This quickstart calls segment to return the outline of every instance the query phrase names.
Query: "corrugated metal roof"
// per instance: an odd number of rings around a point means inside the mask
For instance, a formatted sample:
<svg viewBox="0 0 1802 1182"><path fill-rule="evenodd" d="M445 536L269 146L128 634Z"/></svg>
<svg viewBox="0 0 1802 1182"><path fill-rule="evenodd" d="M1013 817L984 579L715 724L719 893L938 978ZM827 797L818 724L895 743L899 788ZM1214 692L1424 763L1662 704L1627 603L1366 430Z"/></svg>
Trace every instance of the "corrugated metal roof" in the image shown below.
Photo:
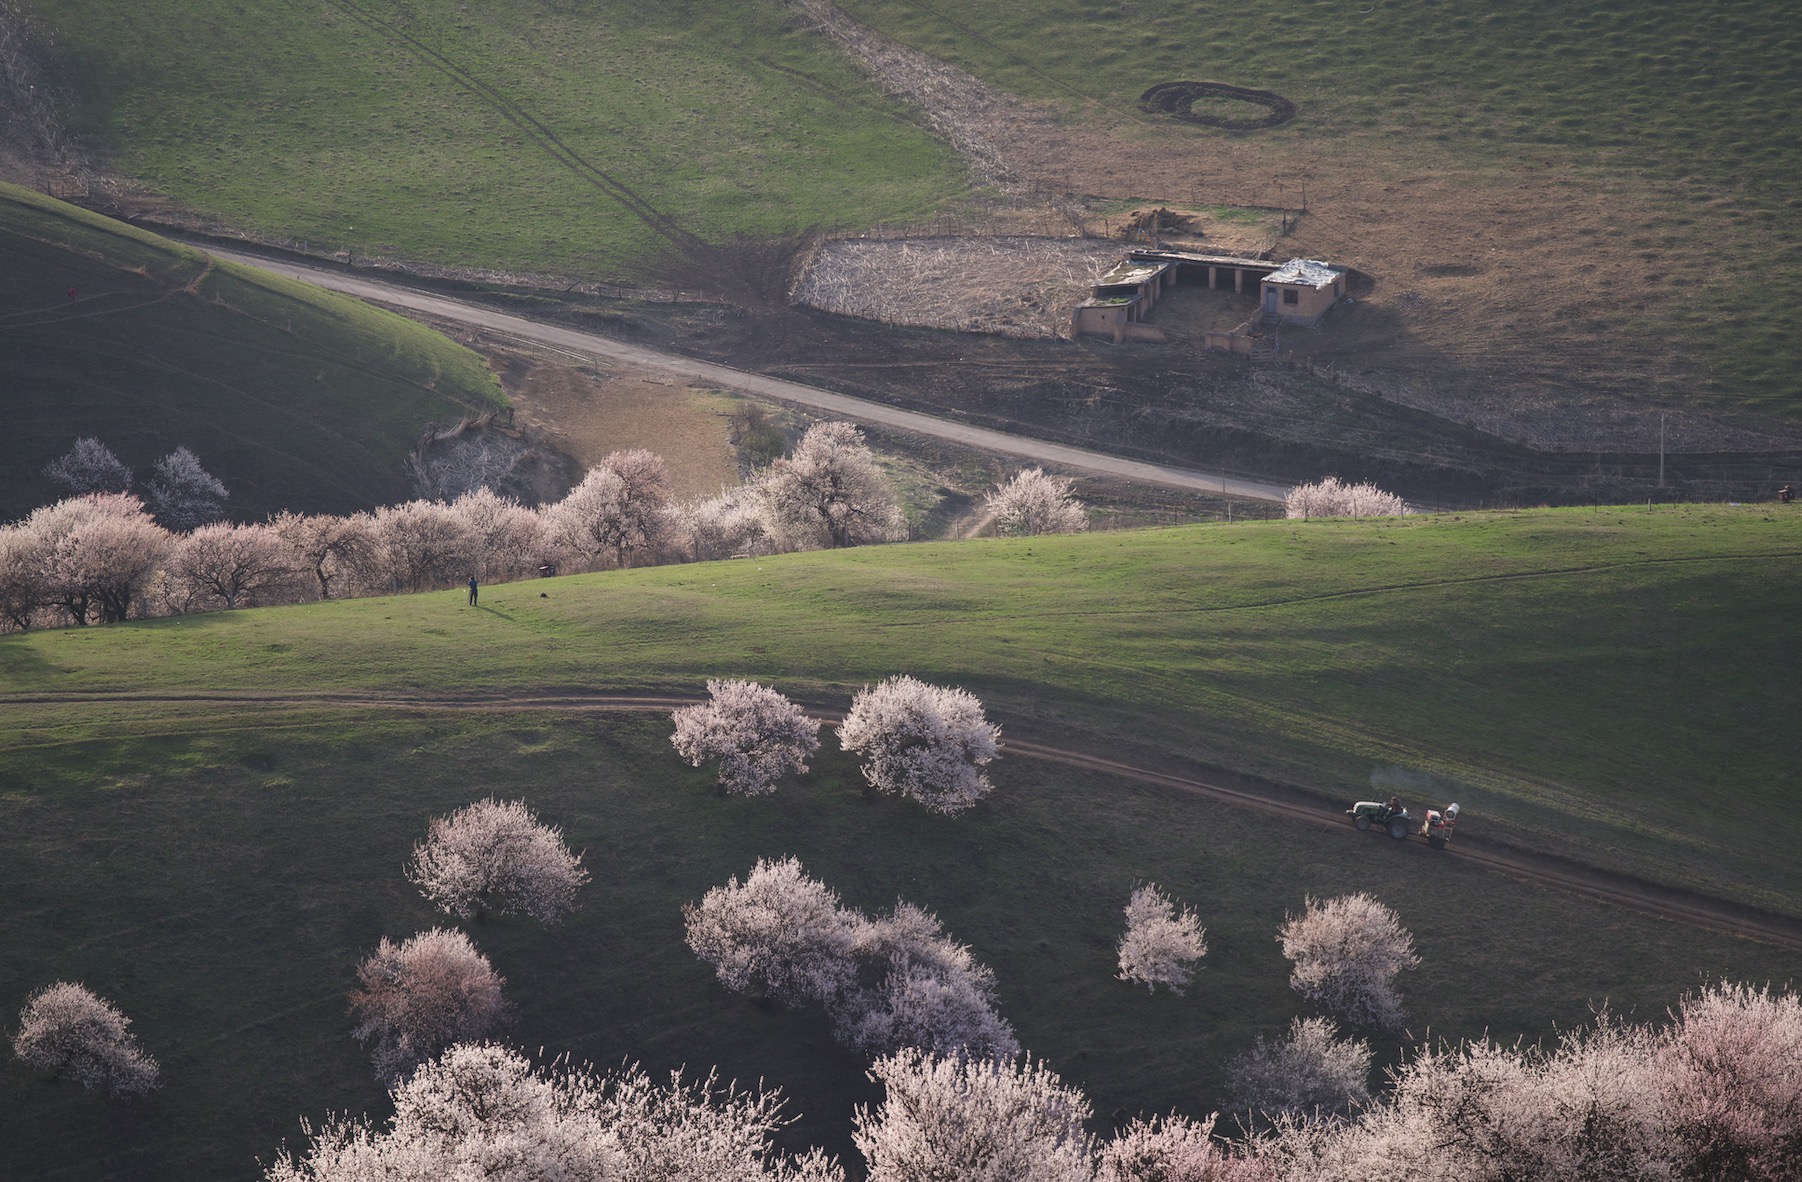
<svg viewBox="0 0 1802 1182"><path fill-rule="evenodd" d="M1324 261L1298 258L1289 261L1276 271L1265 277L1264 282L1306 285L1317 289L1330 286L1343 274L1343 270L1332 266Z"/></svg>

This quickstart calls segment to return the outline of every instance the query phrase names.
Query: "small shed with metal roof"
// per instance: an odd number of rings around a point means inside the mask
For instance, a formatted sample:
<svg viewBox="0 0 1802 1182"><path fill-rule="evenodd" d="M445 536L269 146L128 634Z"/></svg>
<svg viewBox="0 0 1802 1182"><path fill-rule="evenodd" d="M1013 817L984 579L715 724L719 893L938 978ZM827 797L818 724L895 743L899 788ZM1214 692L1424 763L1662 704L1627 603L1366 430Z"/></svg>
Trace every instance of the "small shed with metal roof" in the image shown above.
<svg viewBox="0 0 1802 1182"><path fill-rule="evenodd" d="M1314 326L1345 293L1345 270L1322 261L1296 258L1261 279L1262 311L1265 320L1277 319L1286 324Z"/></svg>

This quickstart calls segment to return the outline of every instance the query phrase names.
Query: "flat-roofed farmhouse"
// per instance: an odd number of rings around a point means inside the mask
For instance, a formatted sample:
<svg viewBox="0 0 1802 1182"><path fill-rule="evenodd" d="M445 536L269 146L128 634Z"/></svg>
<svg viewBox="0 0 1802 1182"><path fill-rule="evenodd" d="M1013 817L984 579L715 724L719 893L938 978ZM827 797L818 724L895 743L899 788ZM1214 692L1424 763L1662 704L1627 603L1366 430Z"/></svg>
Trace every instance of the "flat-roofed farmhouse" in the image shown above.
<svg viewBox="0 0 1802 1182"><path fill-rule="evenodd" d="M1322 261L1298 258L1291 260L1262 279L1262 311L1266 320L1277 319L1286 324L1314 326L1345 292L1345 270Z"/></svg>

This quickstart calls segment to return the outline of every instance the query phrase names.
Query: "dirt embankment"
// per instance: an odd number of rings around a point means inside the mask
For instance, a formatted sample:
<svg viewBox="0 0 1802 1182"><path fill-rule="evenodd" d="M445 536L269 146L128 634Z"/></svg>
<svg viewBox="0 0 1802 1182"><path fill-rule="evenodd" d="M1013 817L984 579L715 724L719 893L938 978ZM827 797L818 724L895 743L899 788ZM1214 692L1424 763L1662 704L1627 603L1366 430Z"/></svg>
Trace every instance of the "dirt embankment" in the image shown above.
<svg viewBox="0 0 1802 1182"><path fill-rule="evenodd" d="M72 196L86 191L83 164L68 139L54 109L50 65L52 58L48 33L14 0L0 0L0 180L53 192L60 190Z"/></svg>

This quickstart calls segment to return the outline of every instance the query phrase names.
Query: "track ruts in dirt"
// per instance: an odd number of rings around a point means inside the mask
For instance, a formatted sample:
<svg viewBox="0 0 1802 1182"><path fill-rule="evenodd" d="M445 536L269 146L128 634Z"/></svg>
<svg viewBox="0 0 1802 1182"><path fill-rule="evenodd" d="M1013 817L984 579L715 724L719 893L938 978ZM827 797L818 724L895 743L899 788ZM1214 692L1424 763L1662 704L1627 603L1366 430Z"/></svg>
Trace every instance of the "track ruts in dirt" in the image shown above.
<svg viewBox="0 0 1802 1182"><path fill-rule="evenodd" d="M1530 884L1567 892L1658 918L1802 952L1802 920L1518 850L1475 845L1466 837L1437 852L1411 841L1403 847L1416 856L1452 858ZM444 696L325 693L310 695L98 693L0 696L0 705L153 704L259 707L278 709L345 708L427 712L532 712L657 713L706 701L699 697L640 694L554 694L526 697ZM1337 809L1143 767L1060 747L1009 738L1003 745L1003 753L1127 779L1336 831L1359 842L1380 840L1352 828ZM807 713L828 723L842 720L843 712L814 708Z"/></svg>
<svg viewBox="0 0 1802 1182"><path fill-rule="evenodd" d="M1149 113L1166 115L1189 122L1231 131L1249 131L1279 126L1296 118L1296 107L1292 101L1275 92L1215 82L1197 81L1177 81L1157 84L1146 90L1139 99L1141 107ZM1252 119L1237 119L1196 113L1191 106L1196 100L1209 98L1234 100L1264 107L1266 114Z"/></svg>
<svg viewBox="0 0 1802 1182"><path fill-rule="evenodd" d="M569 170L623 205L655 232L686 253L693 254L706 250L709 245L616 178L595 166L530 113L452 59L407 32L347 0L332 0L333 5L370 29L404 44L413 54L486 103L493 110Z"/></svg>

